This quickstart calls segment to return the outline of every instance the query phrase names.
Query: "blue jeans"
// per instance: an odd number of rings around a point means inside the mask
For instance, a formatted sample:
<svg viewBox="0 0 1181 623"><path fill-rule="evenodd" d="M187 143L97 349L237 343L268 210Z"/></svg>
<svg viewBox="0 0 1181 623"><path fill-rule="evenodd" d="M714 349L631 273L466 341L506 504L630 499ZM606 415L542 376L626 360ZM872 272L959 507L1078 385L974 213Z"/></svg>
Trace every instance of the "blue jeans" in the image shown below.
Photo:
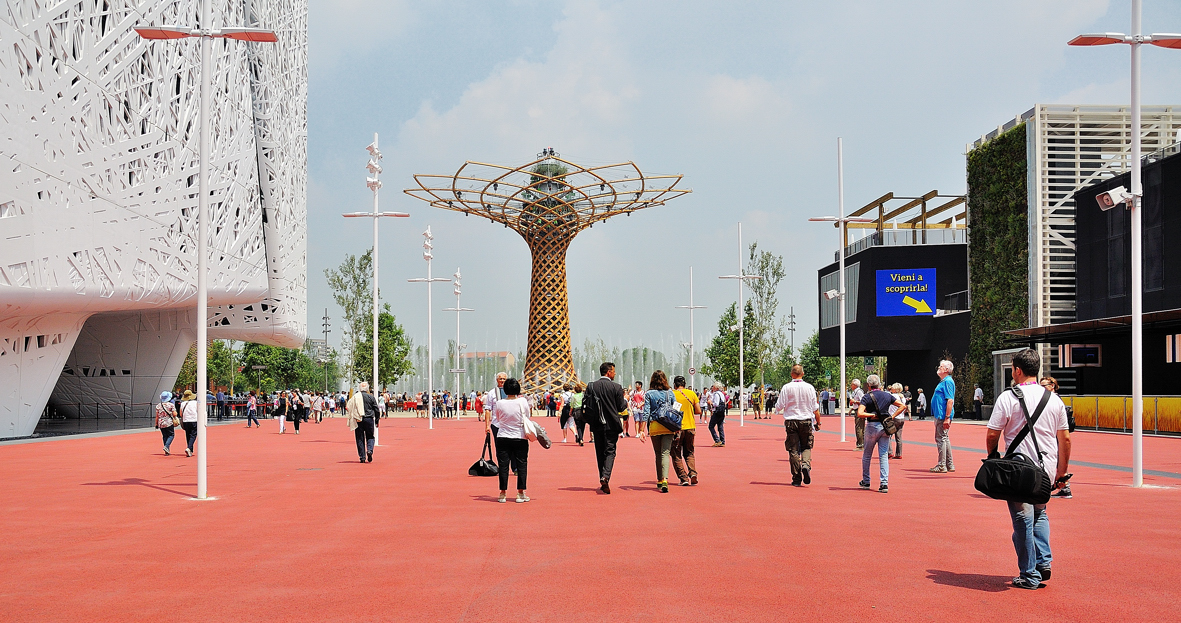
<svg viewBox="0 0 1181 623"><path fill-rule="evenodd" d="M169 450L175 436L175 428L172 426L159 429L161 430L163 445L165 450Z"/></svg>
<svg viewBox="0 0 1181 623"><path fill-rule="evenodd" d="M258 427L262 427L260 423L256 416L256 410L248 410L247 413L248 421L247 425L248 429L252 420Z"/></svg>
<svg viewBox="0 0 1181 623"><path fill-rule="evenodd" d="M715 443L725 443L724 422L726 415L726 410L723 408L713 412L709 422L708 428L713 438Z"/></svg>
<svg viewBox="0 0 1181 623"><path fill-rule="evenodd" d="M871 421L866 423L865 442L862 460L862 483L870 483L869 473L872 454L875 447L877 447L880 472L880 485L887 485L889 474L889 461L888 457L889 451L890 436L885 433L880 423Z"/></svg>
<svg viewBox="0 0 1181 623"><path fill-rule="evenodd" d="M1007 502L1014 530L1012 538L1017 557L1021 577L1037 582L1042 579L1038 567L1050 567L1052 559L1050 544L1050 528L1045 504L1036 505L1012 502Z"/></svg>

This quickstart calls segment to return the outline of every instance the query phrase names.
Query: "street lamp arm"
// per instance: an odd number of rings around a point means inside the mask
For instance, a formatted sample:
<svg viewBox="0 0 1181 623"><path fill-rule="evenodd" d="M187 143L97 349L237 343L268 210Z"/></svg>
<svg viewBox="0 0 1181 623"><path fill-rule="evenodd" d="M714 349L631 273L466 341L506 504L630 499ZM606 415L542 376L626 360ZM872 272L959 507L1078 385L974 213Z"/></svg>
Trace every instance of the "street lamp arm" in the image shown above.
<svg viewBox="0 0 1181 623"><path fill-rule="evenodd" d="M1169 33L1155 33L1150 36L1150 44L1160 47L1174 49L1181 49L1181 34Z"/></svg>
<svg viewBox="0 0 1181 623"><path fill-rule="evenodd" d="M176 26L159 26L157 27L142 27L133 29L143 38L150 40L172 40L192 37L197 36L195 30L191 28Z"/></svg>
<svg viewBox="0 0 1181 623"><path fill-rule="evenodd" d="M1084 34L1077 36L1068 42L1068 45L1075 46L1085 46L1108 45L1122 43L1132 43L1131 38L1123 33L1106 32L1108 33L1096 33Z"/></svg>
<svg viewBox="0 0 1181 623"><path fill-rule="evenodd" d="M381 217L392 217L405 218L411 215L407 213L397 212L381 212L377 213L369 212L354 212L350 213L343 213L342 216L346 218L353 218L368 217L372 218Z"/></svg>
<svg viewBox="0 0 1181 623"><path fill-rule="evenodd" d="M219 30L214 32L213 36L219 36L225 38L249 42L255 42L276 43L278 39L274 31L268 29L253 27L224 27Z"/></svg>
<svg viewBox="0 0 1181 623"><path fill-rule="evenodd" d="M426 283L433 282L449 282L451 279L443 278L411 278L406 281L414 283L422 282Z"/></svg>

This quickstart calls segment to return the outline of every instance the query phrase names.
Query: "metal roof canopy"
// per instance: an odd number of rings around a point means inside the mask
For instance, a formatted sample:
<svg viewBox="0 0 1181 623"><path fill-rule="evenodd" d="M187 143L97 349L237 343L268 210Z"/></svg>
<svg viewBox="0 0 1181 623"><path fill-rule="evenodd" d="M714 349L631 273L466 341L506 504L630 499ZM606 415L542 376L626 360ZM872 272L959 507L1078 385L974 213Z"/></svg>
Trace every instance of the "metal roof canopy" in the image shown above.
<svg viewBox="0 0 1181 623"><path fill-rule="evenodd" d="M1099 334L1119 334L1130 330L1131 315L1120 316L1033 327L1004 331L1007 343L1066 343L1076 338L1093 336ZM1144 322L1146 327L1158 328L1181 327L1181 308L1144 313Z"/></svg>

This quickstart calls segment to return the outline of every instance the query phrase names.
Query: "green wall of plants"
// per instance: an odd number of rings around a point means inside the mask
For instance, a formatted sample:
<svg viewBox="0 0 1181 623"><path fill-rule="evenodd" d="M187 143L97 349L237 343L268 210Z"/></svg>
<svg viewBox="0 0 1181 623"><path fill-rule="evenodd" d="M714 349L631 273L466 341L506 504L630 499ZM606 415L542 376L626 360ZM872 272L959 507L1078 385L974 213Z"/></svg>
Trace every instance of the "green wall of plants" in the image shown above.
<svg viewBox="0 0 1181 623"><path fill-rule="evenodd" d="M986 403L991 403L993 380L992 351L1006 348L1002 331L1026 327L1028 313L1028 253L1026 124L1021 124L1001 134L994 139L970 151L967 156L967 180L970 235L969 258L971 309L971 331L969 352L961 390L971 391L971 383L979 383L984 390ZM971 405L969 392L966 403Z"/></svg>

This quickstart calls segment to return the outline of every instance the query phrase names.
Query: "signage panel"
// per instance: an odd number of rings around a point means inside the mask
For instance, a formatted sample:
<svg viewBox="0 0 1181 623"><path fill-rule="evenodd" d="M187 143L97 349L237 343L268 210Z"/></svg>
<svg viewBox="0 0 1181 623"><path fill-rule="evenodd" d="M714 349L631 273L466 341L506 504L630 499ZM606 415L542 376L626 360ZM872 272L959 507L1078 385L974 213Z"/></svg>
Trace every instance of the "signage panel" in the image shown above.
<svg viewBox="0 0 1181 623"><path fill-rule="evenodd" d="M934 315L936 302L936 268L876 270L876 308L878 317L895 316L911 316Z"/></svg>

